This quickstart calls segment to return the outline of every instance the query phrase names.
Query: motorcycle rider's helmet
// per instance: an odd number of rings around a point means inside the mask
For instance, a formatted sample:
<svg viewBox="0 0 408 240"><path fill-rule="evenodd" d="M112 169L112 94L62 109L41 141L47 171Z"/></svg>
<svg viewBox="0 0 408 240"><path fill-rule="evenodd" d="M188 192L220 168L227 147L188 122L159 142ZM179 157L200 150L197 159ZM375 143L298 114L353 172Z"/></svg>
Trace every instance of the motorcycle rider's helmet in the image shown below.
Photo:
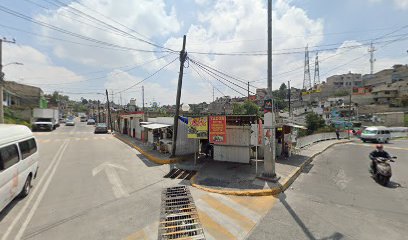
<svg viewBox="0 0 408 240"><path fill-rule="evenodd" d="M376 147L376 149L380 151L383 150L383 145L381 144L377 144Z"/></svg>

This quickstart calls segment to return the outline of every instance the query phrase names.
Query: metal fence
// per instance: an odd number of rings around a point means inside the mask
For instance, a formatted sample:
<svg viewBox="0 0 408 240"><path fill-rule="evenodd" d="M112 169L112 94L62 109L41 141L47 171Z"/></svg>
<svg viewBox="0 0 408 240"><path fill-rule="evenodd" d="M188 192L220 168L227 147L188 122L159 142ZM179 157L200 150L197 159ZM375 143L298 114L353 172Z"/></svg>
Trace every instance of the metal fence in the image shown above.
<svg viewBox="0 0 408 240"><path fill-rule="evenodd" d="M300 149L309 145L317 142L335 139L337 139L336 133L334 132L330 132L326 133L320 133L301 137L297 139L296 148ZM348 133L344 132L340 132L340 137L341 139L348 138Z"/></svg>

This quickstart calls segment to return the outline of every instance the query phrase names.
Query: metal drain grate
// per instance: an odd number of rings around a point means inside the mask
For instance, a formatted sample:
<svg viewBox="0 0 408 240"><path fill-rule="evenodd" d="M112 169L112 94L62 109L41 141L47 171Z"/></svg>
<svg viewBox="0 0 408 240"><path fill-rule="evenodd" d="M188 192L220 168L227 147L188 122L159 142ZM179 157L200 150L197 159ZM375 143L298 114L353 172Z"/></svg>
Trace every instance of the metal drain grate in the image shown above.
<svg viewBox="0 0 408 240"><path fill-rule="evenodd" d="M192 170L187 170L175 168L168 173L164 176L163 176L164 178L179 179L190 180L197 172L198 171Z"/></svg>
<svg viewBox="0 0 408 240"><path fill-rule="evenodd" d="M162 191L162 201L161 216L159 226L159 240L182 239L205 240L204 232L201 226L196 208L193 199L189 190L186 186L179 186L177 187L167 188Z"/></svg>

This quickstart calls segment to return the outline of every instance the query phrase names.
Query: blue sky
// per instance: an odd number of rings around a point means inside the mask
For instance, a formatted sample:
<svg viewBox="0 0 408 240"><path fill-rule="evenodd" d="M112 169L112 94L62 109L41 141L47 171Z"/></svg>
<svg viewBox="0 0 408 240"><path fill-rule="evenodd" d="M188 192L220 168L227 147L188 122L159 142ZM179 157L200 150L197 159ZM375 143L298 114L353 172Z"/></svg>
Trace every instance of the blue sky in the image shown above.
<svg viewBox="0 0 408 240"><path fill-rule="evenodd" d="M179 65L176 53L163 53L161 49L134 39L141 38L165 47L180 51L183 33L187 35L187 50L191 59L207 65L240 79L217 80L203 72L195 64L186 65L183 86L182 103L211 102L213 85L216 98L224 94L232 96L246 95L246 86L241 82L254 81L251 85L259 87L266 87L266 30L266 0L251 1L239 0L167 0L137 0L79 0L75 1L65 0L3 0L0 6L10 9L39 21L88 37L113 44L156 52L148 53L119 49L108 49L104 46L57 32L0 11L0 33L2 37L15 38L18 44L4 44L3 64L15 61L24 63L23 67L12 65L5 67L6 79L39 86L46 92L58 90L76 99L82 97L102 100L104 89L113 90L115 102L126 102L131 98L136 98L139 105L141 101L141 85L145 87L146 102L158 101L162 104L174 104ZM350 0L338 1L316 0L276 0L273 7L274 53L285 53L273 56L273 87L277 88L283 82L292 81L292 86L301 86L303 79L303 49L307 43L314 50L319 49L321 81L331 75L350 71L366 74L369 70L368 44L371 38L376 42L376 71L398 64L408 64L408 27L404 28L408 21L408 0ZM74 14L76 9L131 34L133 38L107 29L99 23ZM198 54L193 52L230 53L244 52L250 55L228 56ZM150 78L132 88L126 90L175 59L173 63ZM25 33L20 30L36 33L43 36L77 42L75 44ZM312 79L315 52L310 52ZM386 38L374 39L388 34ZM137 31L132 32L123 25ZM253 52L261 55L252 56Z"/></svg>

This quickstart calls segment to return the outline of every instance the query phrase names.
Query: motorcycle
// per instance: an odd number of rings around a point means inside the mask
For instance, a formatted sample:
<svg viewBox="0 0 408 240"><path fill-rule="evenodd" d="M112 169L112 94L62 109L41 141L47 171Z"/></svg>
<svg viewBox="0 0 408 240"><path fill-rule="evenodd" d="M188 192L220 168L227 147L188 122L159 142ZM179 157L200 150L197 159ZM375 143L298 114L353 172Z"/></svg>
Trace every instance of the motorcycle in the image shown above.
<svg viewBox="0 0 408 240"><path fill-rule="evenodd" d="M396 159L397 157L393 156L395 157L389 158L385 158L379 157L375 158L376 164L376 168L374 173L370 167L370 171L371 173L373 178L379 183L384 186L387 186L389 182L392 175L391 166L389 163L390 162L396 162L392 159Z"/></svg>

